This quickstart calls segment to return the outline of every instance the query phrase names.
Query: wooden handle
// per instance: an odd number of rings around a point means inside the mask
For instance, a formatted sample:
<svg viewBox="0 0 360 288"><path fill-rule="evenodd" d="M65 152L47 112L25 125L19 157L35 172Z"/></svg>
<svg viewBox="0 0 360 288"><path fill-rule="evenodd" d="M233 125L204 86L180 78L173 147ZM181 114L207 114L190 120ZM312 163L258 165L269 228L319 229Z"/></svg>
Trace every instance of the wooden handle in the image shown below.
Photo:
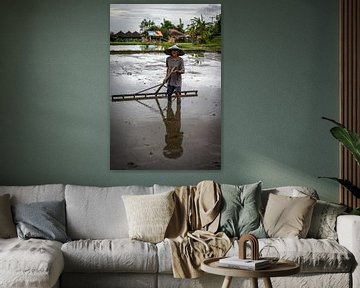
<svg viewBox="0 0 360 288"><path fill-rule="evenodd" d="M176 67L173 67L171 71L169 73L165 78L163 81L163 82L160 86L156 91L155 94L157 94L163 86L168 80L173 72L175 71Z"/></svg>

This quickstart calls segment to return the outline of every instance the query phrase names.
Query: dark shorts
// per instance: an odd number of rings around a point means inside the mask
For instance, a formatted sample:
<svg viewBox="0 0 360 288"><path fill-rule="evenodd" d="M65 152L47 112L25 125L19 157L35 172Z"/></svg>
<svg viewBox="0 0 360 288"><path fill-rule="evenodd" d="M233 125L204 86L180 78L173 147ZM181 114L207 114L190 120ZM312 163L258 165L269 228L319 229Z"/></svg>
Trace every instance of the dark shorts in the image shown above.
<svg viewBox="0 0 360 288"><path fill-rule="evenodd" d="M170 96L175 92L175 93L179 92L177 93L181 93L181 86L176 86L168 85L167 88L167 95Z"/></svg>

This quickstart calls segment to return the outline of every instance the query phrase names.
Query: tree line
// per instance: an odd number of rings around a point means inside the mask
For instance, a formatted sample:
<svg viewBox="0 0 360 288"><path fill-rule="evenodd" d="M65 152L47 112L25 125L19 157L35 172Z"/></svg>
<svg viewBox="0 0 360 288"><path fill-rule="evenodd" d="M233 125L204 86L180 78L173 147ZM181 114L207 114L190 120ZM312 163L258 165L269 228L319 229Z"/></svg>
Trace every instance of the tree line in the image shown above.
<svg viewBox="0 0 360 288"><path fill-rule="evenodd" d="M221 14L215 16L215 21L210 23L209 22L205 22L202 15L199 17L192 18L190 23L187 28L187 32L195 42L204 43L205 43L212 40L217 37L221 36Z"/></svg>
<svg viewBox="0 0 360 288"><path fill-rule="evenodd" d="M206 22L203 16L195 17L191 19L189 24L185 28L181 18L179 19L179 23L177 24L172 23L170 20L164 19L160 25L156 25L155 22L149 19L143 19L139 26L141 33L145 33L148 31L160 31L163 35L164 39L168 39L170 30L174 29L184 34L189 35L193 43L197 43L202 44L210 42L217 38L221 36L221 14L212 17L212 22Z"/></svg>

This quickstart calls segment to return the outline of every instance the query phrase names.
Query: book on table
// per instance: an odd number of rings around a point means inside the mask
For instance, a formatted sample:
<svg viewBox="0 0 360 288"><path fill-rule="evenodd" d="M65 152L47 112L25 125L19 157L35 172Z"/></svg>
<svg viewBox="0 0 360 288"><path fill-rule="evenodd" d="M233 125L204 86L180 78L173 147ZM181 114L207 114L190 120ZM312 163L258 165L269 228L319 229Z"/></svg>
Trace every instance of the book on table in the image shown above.
<svg viewBox="0 0 360 288"><path fill-rule="evenodd" d="M271 262L269 260L265 259L254 260L250 259L241 259L237 256L232 256L234 257L223 258L219 260L219 266L231 268L243 269L254 270L264 269L269 267L271 266Z"/></svg>

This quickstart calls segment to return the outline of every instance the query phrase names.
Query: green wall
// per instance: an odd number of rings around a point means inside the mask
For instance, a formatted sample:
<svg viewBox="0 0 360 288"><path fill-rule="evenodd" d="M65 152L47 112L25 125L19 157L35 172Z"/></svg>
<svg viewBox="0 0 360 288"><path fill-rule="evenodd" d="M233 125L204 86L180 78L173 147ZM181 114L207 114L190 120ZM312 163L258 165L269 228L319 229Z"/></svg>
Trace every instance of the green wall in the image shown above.
<svg viewBox="0 0 360 288"><path fill-rule="evenodd" d="M109 50L108 43L110 3L132 3L128 1L85 0L79 1L32 0L28 1L2 0L0 12L0 65L1 69L0 86L0 185L22 185L46 183L67 183L102 186L139 184L150 185L154 183L179 185L196 183L204 179L213 179L222 183L242 184L262 180L265 187L285 185L308 185L316 188L324 200L338 201L337 185L316 177L320 175L336 176L338 172L338 146L327 131L332 126L320 119L322 115L338 119L338 2L334 0L223 0L223 62L222 81L223 85L222 122L222 171L110 171L109 166L109 115L108 90ZM159 0L155 3L194 3L190 1ZM197 3L218 3L222 1L198 1Z"/></svg>

